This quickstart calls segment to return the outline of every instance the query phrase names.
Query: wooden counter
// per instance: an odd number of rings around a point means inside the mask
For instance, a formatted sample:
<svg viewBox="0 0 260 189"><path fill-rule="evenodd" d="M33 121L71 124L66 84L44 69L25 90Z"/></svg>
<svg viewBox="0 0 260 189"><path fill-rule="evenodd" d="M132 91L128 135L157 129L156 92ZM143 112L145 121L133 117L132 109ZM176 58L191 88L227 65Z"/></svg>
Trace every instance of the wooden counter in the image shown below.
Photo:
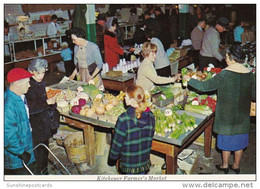
<svg viewBox="0 0 260 189"><path fill-rule="evenodd" d="M209 157L211 152L212 131L212 127L214 119L214 113L209 116L206 116L204 120L200 121L200 123L197 128L190 132L182 136L180 140L176 140L167 138L160 137L155 135L152 144L152 151L158 152L164 154L166 157L166 174L176 174L177 170L177 162L178 154L182 152L182 150L189 146L192 142L204 132L204 151L205 157ZM73 113L65 113L61 115L64 116L65 123L78 128L83 129L85 143L87 147L87 163L92 167L95 163L95 146L94 127L101 127L113 129L115 124L104 122L106 121L96 120L92 118L88 119L87 117L73 114Z"/></svg>

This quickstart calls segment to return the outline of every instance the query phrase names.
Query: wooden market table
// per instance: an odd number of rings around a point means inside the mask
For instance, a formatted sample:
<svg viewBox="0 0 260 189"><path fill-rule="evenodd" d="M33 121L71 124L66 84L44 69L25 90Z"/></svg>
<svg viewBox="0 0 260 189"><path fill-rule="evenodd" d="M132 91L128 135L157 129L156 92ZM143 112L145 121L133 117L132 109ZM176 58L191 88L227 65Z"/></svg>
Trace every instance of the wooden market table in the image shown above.
<svg viewBox="0 0 260 189"><path fill-rule="evenodd" d="M111 77L104 74L103 76L102 74L102 79L105 90L106 89L120 91L125 91L127 87L128 86L135 83L135 74L127 73L125 73L120 76L116 77Z"/></svg>
<svg viewBox="0 0 260 189"><path fill-rule="evenodd" d="M209 157L211 152L212 131L212 127L214 119L214 113L208 116L205 116L200 114L190 113L191 115L195 115L197 127L193 131L189 131L186 133L180 136L178 140L170 138L162 137L155 135L152 144L152 151L158 152L166 155L166 174L176 174L177 170L177 160L178 156L182 151L184 149L189 145L198 137L204 132L204 153L206 157ZM101 120L97 118L93 118L82 116L78 114L71 113L62 113L62 116L64 116L64 121L71 126L78 128L83 129L84 138L86 147L87 162L90 166L94 165L95 161L95 146L94 127L100 127L113 129L116 123L111 123L106 120Z"/></svg>

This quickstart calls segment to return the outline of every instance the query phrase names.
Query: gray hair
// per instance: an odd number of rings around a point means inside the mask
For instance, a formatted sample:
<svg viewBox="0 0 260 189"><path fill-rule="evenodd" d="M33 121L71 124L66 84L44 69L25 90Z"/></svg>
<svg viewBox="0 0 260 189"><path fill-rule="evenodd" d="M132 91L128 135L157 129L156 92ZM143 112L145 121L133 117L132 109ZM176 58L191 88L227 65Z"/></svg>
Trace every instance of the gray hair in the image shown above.
<svg viewBox="0 0 260 189"><path fill-rule="evenodd" d="M48 69L48 63L46 59L38 58L33 60L32 60L28 67L28 71L33 72L33 71L40 72L44 70L44 71Z"/></svg>

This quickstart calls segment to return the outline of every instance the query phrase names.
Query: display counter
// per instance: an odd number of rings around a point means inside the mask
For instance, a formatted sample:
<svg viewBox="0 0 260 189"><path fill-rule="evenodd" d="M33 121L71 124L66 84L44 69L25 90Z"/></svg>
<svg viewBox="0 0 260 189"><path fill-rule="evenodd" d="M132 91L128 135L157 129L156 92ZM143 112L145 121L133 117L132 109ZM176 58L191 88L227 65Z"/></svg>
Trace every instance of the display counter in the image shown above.
<svg viewBox="0 0 260 189"><path fill-rule="evenodd" d="M176 136L170 134L176 132L176 129L169 132L163 129L164 134L158 130L157 129L157 125L155 125L155 132L152 144L152 151L164 154L166 158L166 174L175 174L177 170L177 164L178 154L182 152L182 150L186 148L204 132L204 143L205 145L204 150L206 158L210 156L212 133L212 127L214 119L214 113L204 115L188 111L180 110L173 111L176 112L171 114L179 115L179 118L175 117L181 129L182 126L180 117L183 116L185 120L190 120L185 122L185 126L190 128ZM95 164L95 139L94 130L98 130L106 133L107 132L111 133L116 124L117 118L121 113L121 109L116 109L117 113L112 113L114 109L107 110L106 112L100 113L92 109L94 104L97 108L98 99L101 101L100 97L96 99L98 95L96 95L96 98L91 97L91 93L95 92L95 88L88 92L90 98L90 102L88 96L83 110L91 110L92 112L90 115L85 112L81 111L77 113L74 113L68 109L65 111L61 110L61 114L65 123L69 125L83 130L84 138L86 147L87 163L91 166ZM70 106L79 105L74 103L78 102L80 97L76 97L76 101L73 100L75 96L71 96L73 90L76 96L76 90L81 91L89 90L86 86L86 82L83 86L82 82L70 81L71 80L54 85L49 87L58 90L62 90L70 95L72 99L69 99ZM166 112L165 107L159 107L154 104L151 107L157 121L158 117L158 121L166 119L158 114L156 111L165 111L164 115L169 116L165 114ZM103 103L109 100L112 94L105 93L103 98ZM120 91L119 95L112 97L124 101L124 97L121 95L124 91ZM64 92L62 99L68 99ZM168 125L173 123L166 121ZM82 90L78 87L82 86ZM124 79L119 81L125 81ZM58 106L58 108L62 106ZM48 97L48 90L47 95Z"/></svg>
<svg viewBox="0 0 260 189"><path fill-rule="evenodd" d="M152 144L152 150L164 154L166 157L166 174L176 174L177 168L177 160L178 154L182 152L182 150L186 148L198 137L204 132L204 152L206 157L209 157L211 152L212 128L213 123L214 119L214 113L209 116L207 116L191 113L196 116L196 121L198 125L194 130L186 133L180 136L178 140L159 136L155 135ZM69 125L83 130L85 143L87 148L87 163L91 166L95 164L95 146L94 127L101 127L113 129L116 124L105 121L107 120L102 120L79 115L71 112L68 113L63 113L61 114L64 118L65 123L69 124Z"/></svg>

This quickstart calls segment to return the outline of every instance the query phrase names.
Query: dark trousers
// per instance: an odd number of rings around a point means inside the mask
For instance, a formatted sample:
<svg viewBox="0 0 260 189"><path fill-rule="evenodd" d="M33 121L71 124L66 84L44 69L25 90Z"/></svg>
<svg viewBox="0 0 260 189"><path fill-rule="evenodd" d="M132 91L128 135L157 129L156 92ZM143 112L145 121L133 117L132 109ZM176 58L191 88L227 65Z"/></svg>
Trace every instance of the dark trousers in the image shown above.
<svg viewBox="0 0 260 189"><path fill-rule="evenodd" d="M48 151L44 146L41 146L37 147L34 151L35 158L36 160L36 164L37 170L35 174L48 174L48 156L49 152ZM47 140L43 142L34 141L34 147L38 145L40 143L41 143L45 144L48 148L49 144L49 140Z"/></svg>
<svg viewBox="0 0 260 189"><path fill-rule="evenodd" d="M159 76L166 77L170 77L171 75L171 69L170 65L163 68L159 69L156 69L157 75Z"/></svg>
<svg viewBox="0 0 260 189"><path fill-rule="evenodd" d="M70 61L64 61L64 65L66 73L66 76L69 77L73 72L75 68L75 66L72 61L73 60L68 60Z"/></svg>
<svg viewBox="0 0 260 189"><path fill-rule="evenodd" d="M23 168L13 169L4 169L4 175L31 175L29 171L24 167ZM34 162L30 164L29 163L28 168L32 171L33 175L36 171L36 162Z"/></svg>
<svg viewBox="0 0 260 189"><path fill-rule="evenodd" d="M216 58L212 57L207 57L200 55L199 56L199 70L202 71L203 71L206 66L207 68L209 63L210 65L210 63L214 65L215 67L219 67L218 60Z"/></svg>
<svg viewBox="0 0 260 189"><path fill-rule="evenodd" d="M191 50L191 55L192 55L194 59L193 60L195 68L198 67L199 67L199 60L200 52L199 54L200 50L193 50L192 52Z"/></svg>

